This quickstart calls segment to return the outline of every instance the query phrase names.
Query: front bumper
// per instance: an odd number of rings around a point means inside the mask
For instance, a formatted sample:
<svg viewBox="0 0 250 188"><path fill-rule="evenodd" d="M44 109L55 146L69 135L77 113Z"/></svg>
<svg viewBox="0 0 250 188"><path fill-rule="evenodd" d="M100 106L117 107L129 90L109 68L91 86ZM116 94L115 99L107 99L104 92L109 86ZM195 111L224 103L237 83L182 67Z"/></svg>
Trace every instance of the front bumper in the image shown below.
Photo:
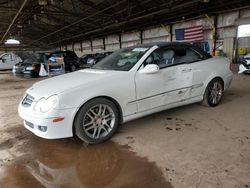
<svg viewBox="0 0 250 188"><path fill-rule="evenodd" d="M52 110L51 115L47 114L46 116L42 116L37 114L32 110L31 111L31 107L25 107L20 103L18 110L19 115L24 121L24 125L25 127L36 135L43 138L50 139L56 139L61 138L72 137L73 135L73 126L74 116L77 110L76 108L67 109L59 110ZM53 122L53 120L58 117L60 117L65 118L61 121L57 122Z"/></svg>
<svg viewBox="0 0 250 188"><path fill-rule="evenodd" d="M19 76L23 75L24 76L36 77L39 76L39 72L36 70L29 70L17 69L13 69L12 71L14 75Z"/></svg>
<svg viewBox="0 0 250 188"><path fill-rule="evenodd" d="M238 71L239 74L244 73L250 73L250 64L240 64L239 69L239 73Z"/></svg>

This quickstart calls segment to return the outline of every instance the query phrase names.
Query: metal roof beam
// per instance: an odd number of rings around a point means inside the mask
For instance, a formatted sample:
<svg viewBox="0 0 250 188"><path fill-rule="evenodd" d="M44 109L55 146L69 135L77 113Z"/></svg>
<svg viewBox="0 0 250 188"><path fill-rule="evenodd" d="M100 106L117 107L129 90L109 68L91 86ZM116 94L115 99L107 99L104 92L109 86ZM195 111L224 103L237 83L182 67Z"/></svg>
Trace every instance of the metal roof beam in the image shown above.
<svg viewBox="0 0 250 188"><path fill-rule="evenodd" d="M12 26L15 22L21 12L28 0L24 0L21 6L15 16L7 29L5 33L2 37L0 43L2 43L8 33Z"/></svg>
<svg viewBox="0 0 250 188"><path fill-rule="evenodd" d="M72 26L77 24L78 23L79 23L87 19L97 15L101 13L99 12L95 12L97 13L92 14L81 19L72 23L57 30L42 37L36 40L37 41L41 40L48 37L49 36L54 35L54 34L59 32ZM116 3L113 5L102 10L103 12L109 10L109 9L118 5L126 1L124 0L119 1L118 3Z"/></svg>

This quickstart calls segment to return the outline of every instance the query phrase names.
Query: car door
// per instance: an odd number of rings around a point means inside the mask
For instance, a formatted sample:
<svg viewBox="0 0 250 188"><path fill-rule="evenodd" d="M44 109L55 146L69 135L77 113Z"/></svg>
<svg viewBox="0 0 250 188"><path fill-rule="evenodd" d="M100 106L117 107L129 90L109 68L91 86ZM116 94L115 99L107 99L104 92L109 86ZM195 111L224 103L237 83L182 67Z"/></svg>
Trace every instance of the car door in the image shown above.
<svg viewBox="0 0 250 188"><path fill-rule="evenodd" d="M1 66L0 64L1 69L12 69L13 65L14 67L14 62L13 58L11 54L7 53L8 54L4 54L1 58Z"/></svg>
<svg viewBox="0 0 250 188"><path fill-rule="evenodd" d="M204 83L207 78L209 74L211 74L210 70L207 67L207 63L209 63L209 56L206 57L203 53L192 48L188 48L186 54L185 61L189 66L191 70L192 68L193 76L192 87L190 91L190 98L194 98L203 95L205 85L204 84Z"/></svg>
<svg viewBox="0 0 250 188"><path fill-rule="evenodd" d="M137 103L139 112L148 110L162 106L167 105L171 105L174 103L185 101L189 97L190 93L190 89L192 85L192 70L187 63L179 63L178 56L183 55L180 53L184 53L183 50L178 47L166 47L164 48L156 49L145 61L142 65L140 69L142 69L147 64L153 63L158 65L160 69L159 71L153 74L143 74L138 71L135 76L136 91L137 97Z"/></svg>

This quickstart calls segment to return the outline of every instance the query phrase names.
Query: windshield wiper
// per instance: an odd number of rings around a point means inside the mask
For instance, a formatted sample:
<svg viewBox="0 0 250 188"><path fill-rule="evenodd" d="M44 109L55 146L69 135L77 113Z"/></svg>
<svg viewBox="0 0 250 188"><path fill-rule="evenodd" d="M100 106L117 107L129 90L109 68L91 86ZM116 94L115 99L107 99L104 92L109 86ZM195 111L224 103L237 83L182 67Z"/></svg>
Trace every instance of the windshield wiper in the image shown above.
<svg viewBox="0 0 250 188"><path fill-rule="evenodd" d="M110 68L105 67L91 67L92 69L105 70L115 70Z"/></svg>

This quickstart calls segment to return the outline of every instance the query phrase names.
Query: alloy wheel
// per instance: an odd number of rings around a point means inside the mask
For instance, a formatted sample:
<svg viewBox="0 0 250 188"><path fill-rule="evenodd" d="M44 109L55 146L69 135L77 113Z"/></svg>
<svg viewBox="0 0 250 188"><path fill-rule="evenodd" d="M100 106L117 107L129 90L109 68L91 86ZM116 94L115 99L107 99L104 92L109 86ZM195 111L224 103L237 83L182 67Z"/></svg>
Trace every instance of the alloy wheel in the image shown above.
<svg viewBox="0 0 250 188"><path fill-rule="evenodd" d="M112 130L115 124L115 114L113 110L108 105L104 104L100 104L92 107L87 111L83 119L83 129L88 136L89 137L93 139L99 139L104 137L108 135Z"/></svg>

